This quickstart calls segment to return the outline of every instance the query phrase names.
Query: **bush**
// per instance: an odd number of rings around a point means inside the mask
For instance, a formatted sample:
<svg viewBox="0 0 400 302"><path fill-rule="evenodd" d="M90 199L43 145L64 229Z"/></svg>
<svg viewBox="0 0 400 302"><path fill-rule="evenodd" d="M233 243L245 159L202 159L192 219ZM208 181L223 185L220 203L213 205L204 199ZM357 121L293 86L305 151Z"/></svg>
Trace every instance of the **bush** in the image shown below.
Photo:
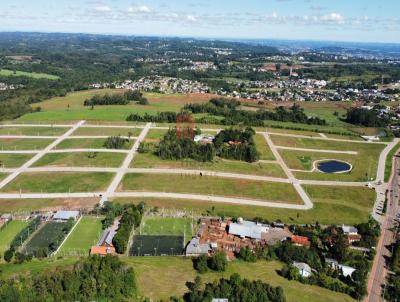
<svg viewBox="0 0 400 302"><path fill-rule="evenodd" d="M215 271L221 272L226 270L227 264L227 260L225 252L216 252L209 260L209 268Z"/></svg>
<svg viewBox="0 0 400 302"><path fill-rule="evenodd" d="M127 142L129 142L129 140L125 138L123 138L119 136L111 136L106 139L103 146L108 149L122 149Z"/></svg>

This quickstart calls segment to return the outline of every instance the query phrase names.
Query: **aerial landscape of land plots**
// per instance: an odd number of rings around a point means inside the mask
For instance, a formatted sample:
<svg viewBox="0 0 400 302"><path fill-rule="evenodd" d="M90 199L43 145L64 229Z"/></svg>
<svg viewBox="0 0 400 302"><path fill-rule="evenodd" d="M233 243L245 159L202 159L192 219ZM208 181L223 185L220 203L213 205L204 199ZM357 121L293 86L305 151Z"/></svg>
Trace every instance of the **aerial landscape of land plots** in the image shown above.
<svg viewBox="0 0 400 302"><path fill-rule="evenodd" d="M198 217L240 217L289 223L358 224L368 221L380 190L379 181L384 181L391 168L390 156L396 148L398 141L368 142L362 139L352 126L336 131L336 125L314 129L308 125L297 129L290 123L271 124L267 127L254 127L253 141L258 154L257 161L229 159L216 155L210 162L190 158L180 159L162 158L156 147L179 123L127 122L126 118L129 113L152 114L166 111L179 112L185 104L208 102L212 95L173 95L147 94L149 105L110 106L91 109L81 105L86 98L107 93L121 94L119 90L104 89L79 92L33 104L42 110L0 125L0 213L12 213L19 218L8 223L0 232L0 253L5 253L11 246L24 253L36 255L32 261L20 264L2 264L2 275L7 276L17 273L40 272L45 268L69 266L101 244L109 231L103 225L106 215L100 211L71 220L58 221L33 218L27 220L19 219L37 211L44 213L65 209L86 213L107 202L124 206L145 204L150 210L130 237L128 245L120 258L127 265L135 268L139 294L154 299L164 299L174 295L182 295L187 291L185 283L198 275L190 259L174 256L183 254L188 243L199 230ZM239 262L231 262L226 272L201 274L204 281L211 281L237 273L251 280L259 279L284 288L288 301L354 301L350 296L313 285L293 283L276 273L282 266L282 262L270 261L262 265ZM197 123L193 126L203 139L216 136L229 126ZM114 137L122 143L109 146ZM333 104L328 110L338 110ZM311 110L317 111L314 104Z"/></svg>
<svg viewBox="0 0 400 302"><path fill-rule="evenodd" d="M335 126L326 126L326 133L311 129L295 130L283 123L278 127L255 127L254 141L259 157L257 161L251 162L227 159L217 156L211 161L162 159L154 152L140 152L140 145L156 145L175 124L126 122L127 115L132 112L154 114L165 111L177 112L188 103L206 103L212 95L165 95L148 93L149 105L99 106L91 109L83 106L84 100L89 97L111 93L121 94L120 90L105 89L78 92L32 105L41 107L43 111L28 114L10 123L4 123L0 128L0 213L9 211L10 200L17 200L11 209L18 210L19 204L22 210L48 208L69 204L78 208L93 207L93 202L88 199L113 200L124 203L137 203L141 201L162 208L189 209L201 213L212 210L214 214L241 216L248 218L261 217L272 220L277 219L288 222L353 223L367 220L375 201L376 192L367 185L376 180L384 180L387 154L398 142L368 142L361 139L350 125L342 131L343 135L335 134ZM214 136L225 126L208 124L196 124L203 134ZM105 148L105 141L112 136L119 136L125 139L125 143L117 148ZM326 108L325 104L320 109L314 104L308 109L312 112L339 110L336 105ZM334 165L344 166L340 173L328 173ZM323 167L328 169L327 173L322 172Z"/></svg>

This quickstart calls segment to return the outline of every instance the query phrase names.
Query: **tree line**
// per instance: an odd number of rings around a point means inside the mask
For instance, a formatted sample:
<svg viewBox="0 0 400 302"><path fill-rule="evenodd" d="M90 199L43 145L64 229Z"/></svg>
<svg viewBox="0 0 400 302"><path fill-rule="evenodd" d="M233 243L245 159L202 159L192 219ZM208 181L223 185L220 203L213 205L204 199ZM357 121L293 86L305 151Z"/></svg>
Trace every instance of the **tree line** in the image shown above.
<svg viewBox="0 0 400 302"><path fill-rule="evenodd" d="M148 105L148 100L144 97L140 91L133 91L129 90L122 94L114 94L96 95L84 101L84 106L93 106L97 105L101 106L110 105L126 105L133 101L139 104L144 105Z"/></svg>
<svg viewBox="0 0 400 302"><path fill-rule="evenodd" d="M117 257L108 255L104 257L94 256L79 260L72 268L49 270L39 273L0 280L0 301L9 302L30 302L53 301L126 301L131 300L136 297L137 293L134 270L124 265Z"/></svg>

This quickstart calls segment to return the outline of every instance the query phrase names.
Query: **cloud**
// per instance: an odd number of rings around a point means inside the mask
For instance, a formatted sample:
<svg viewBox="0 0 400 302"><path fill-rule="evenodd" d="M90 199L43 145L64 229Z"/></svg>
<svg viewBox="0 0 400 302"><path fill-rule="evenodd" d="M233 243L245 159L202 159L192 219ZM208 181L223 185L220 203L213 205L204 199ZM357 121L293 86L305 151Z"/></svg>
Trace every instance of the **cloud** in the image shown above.
<svg viewBox="0 0 400 302"><path fill-rule="evenodd" d="M144 5L140 5L142 6L134 6L128 7L127 12L130 14L148 14L152 12L152 10L148 7Z"/></svg>
<svg viewBox="0 0 400 302"><path fill-rule="evenodd" d="M95 7L94 6L94 10L95 12L104 13L111 12L112 10L109 6L105 5L100 5Z"/></svg>

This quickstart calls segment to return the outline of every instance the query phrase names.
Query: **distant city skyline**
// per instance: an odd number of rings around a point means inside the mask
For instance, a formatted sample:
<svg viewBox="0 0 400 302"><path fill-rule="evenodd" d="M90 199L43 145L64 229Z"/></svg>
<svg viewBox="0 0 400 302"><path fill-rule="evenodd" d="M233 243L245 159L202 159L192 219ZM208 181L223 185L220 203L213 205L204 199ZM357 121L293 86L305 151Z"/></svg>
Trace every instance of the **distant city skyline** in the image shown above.
<svg viewBox="0 0 400 302"><path fill-rule="evenodd" d="M396 0L377 1L353 0L352 1L340 0L335 1L321 0L249 0L245 2L237 0L169 0L146 0L138 2L127 0L94 0L82 1L76 0L62 1L38 0L33 1L15 0L2 4L0 8L0 31L30 31L111 34L154 36L169 36L238 39L268 39L373 42L400 43L400 1Z"/></svg>

